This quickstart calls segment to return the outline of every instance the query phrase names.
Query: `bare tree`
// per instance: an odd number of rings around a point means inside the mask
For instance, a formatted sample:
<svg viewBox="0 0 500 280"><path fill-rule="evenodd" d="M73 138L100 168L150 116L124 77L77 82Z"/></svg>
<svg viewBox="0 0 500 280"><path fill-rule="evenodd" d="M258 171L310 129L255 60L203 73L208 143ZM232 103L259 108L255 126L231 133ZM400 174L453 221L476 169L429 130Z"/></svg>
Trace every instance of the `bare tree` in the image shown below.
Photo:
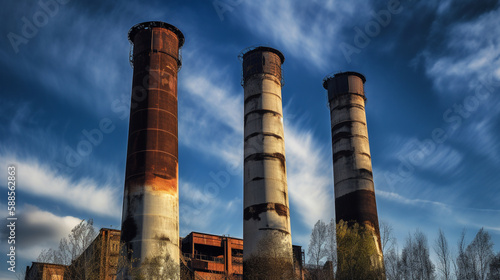
<svg viewBox="0 0 500 280"><path fill-rule="evenodd" d="M327 242L327 255L328 253L327 259L332 262L333 268L333 272L336 270L337 256L336 231L336 223L334 219L331 219L329 225L328 223Z"/></svg>
<svg viewBox="0 0 500 280"><path fill-rule="evenodd" d="M401 273L399 269L400 256L397 247L397 241L393 233L393 227L388 223L382 220L379 225L380 226L381 242L382 249L384 257L384 262L386 277L389 280L397 280L401 279Z"/></svg>
<svg viewBox="0 0 500 280"><path fill-rule="evenodd" d="M394 246L395 242L395 238L393 234L393 230L392 226L388 223L384 221L380 221L380 227L381 243L383 254L385 255L387 251L391 249Z"/></svg>
<svg viewBox="0 0 500 280"><path fill-rule="evenodd" d="M426 236L421 232L417 230L412 237L410 234L406 242L405 246L402 251L400 264L402 271L402 279L409 280L429 280L434 279L434 266L430 260L429 251L427 240Z"/></svg>
<svg viewBox="0 0 500 280"><path fill-rule="evenodd" d="M97 233L93 225L93 220L89 219L88 221L83 220L71 230L71 233L66 237L60 240L59 247L56 249L51 248L47 250L43 250L38 257L37 261L57 264L70 265L72 261L79 257L92 242L96 236Z"/></svg>
<svg viewBox="0 0 500 280"><path fill-rule="evenodd" d="M472 267L474 272L475 279L486 280L488 273L489 267L494 255L493 252L493 244L491 240L491 237L488 232L481 228L476 235L474 239L471 243L467 248L467 252L472 263Z"/></svg>
<svg viewBox="0 0 500 280"><path fill-rule="evenodd" d="M458 244L458 249L459 253L457 259L457 270L456 274L458 279L463 279L486 280L487 278L491 263L494 257L493 248L493 244L491 240L491 237L488 232L481 228L476 235L473 241L465 248L465 233L464 231Z"/></svg>
<svg viewBox="0 0 500 280"><path fill-rule="evenodd" d="M384 258L385 272L387 280L399 280L402 278L399 264L400 262L400 256L397 249L397 245L395 243L394 246L393 246L384 253Z"/></svg>
<svg viewBox="0 0 500 280"><path fill-rule="evenodd" d="M455 273L457 279L474 279L473 274L472 267L469 259L468 258L468 254L466 249L465 240L465 230L463 230L460 238L457 245L458 247L458 256L457 256Z"/></svg>
<svg viewBox="0 0 500 280"><path fill-rule="evenodd" d="M408 237L407 237L405 245L401 253L400 261L398 266L401 271L401 278L407 280L411 280L417 278L413 276L415 269L416 264L415 263L413 251L414 246L414 242L413 238L410 233Z"/></svg>
<svg viewBox="0 0 500 280"><path fill-rule="evenodd" d="M328 251L328 228L326 224L322 221L318 220L314 227L312 231L308 250L309 262L314 264L318 267L320 266L321 262L324 258L329 256Z"/></svg>
<svg viewBox="0 0 500 280"><path fill-rule="evenodd" d="M434 245L434 250L437 255L439 263L437 267L440 272L445 280L449 280L451 276L450 263L451 265L451 256L447 240L442 230L440 228L439 233Z"/></svg>
<svg viewBox="0 0 500 280"><path fill-rule="evenodd" d="M307 270L306 279L317 280L329 279L333 278L334 272L336 265L336 224L333 219L327 224L320 220L315 224L311 234L310 244L308 249L309 263L306 270ZM324 261L326 257L326 262Z"/></svg>
<svg viewBox="0 0 500 280"><path fill-rule="evenodd" d="M96 230L93 225L93 220L89 219L88 221L83 220L71 230L71 233L66 237L61 240L57 249L53 249L43 250L38 257L37 261L42 262L66 265L65 273L65 277L76 280L81 279L99 279L99 268L89 263L96 261L100 254L100 248L95 247L88 250L87 249L92 243L97 235Z"/></svg>
<svg viewBox="0 0 500 280"><path fill-rule="evenodd" d="M492 258L492 260L490 264L490 267L488 276L488 280L496 280L500 279L500 252L498 252L496 256Z"/></svg>

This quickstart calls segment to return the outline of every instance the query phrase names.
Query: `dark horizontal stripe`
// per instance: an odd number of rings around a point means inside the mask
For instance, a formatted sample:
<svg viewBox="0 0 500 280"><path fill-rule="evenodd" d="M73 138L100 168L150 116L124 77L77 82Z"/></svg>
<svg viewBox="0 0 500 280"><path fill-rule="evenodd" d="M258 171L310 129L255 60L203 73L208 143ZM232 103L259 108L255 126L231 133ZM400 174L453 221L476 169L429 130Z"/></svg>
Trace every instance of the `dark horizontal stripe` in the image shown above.
<svg viewBox="0 0 500 280"><path fill-rule="evenodd" d="M246 104L248 101L253 99L262 97L263 94L268 94L273 95L277 97L281 100L282 99L281 96L272 92L265 91L261 91L259 92L251 95L245 98L244 103Z"/></svg>
<svg viewBox="0 0 500 280"><path fill-rule="evenodd" d="M360 175L358 176L351 177L338 181L334 182L337 184L338 184L342 183L346 181L353 180L367 180L371 182L372 182L372 185L374 182L372 177L369 177Z"/></svg>
<svg viewBox="0 0 500 280"><path fill-rule="evenodd" d="M254 95L253 95L244 100L244 104L246 105L249 101L251 101L255 99L259 99L263 96L260 94L256 94Z"/></svg>
<svg viewBox="0 0 500 280"><path fill-rule="evenodd" d="M262 109L256 109L258 110L254 110L246 114L245 113L244 120L245 125L247 120L247 119L249 115L254 114L262 115L267 114L271 114L276 115L280 117L282 117L283 116L279 113L275 111Z"/></svg>
<svg viewBox="0 0 500 280"><path fill-rule="evenodd" d="M282 204L269 202L270 203L263 203L250 206L245 208L244 211L244 220L248 220L252 219L256 220L260 220L259 214L266 212L271 211L272 211L276 212L279 216L284 216L288 217L289 215L289 211L288 207Z"/></svg>
<svg viewBox="0 0 500 280"><path fill-rule="evenodd" d="M362 97L365 101L367 100L366 96L363 94L355 93L345 92L343 93L337 93L333 94L333 97L329 99L330 103L332 100L339 99L341 97L348 95L354 95ZM330 97L330 94L329 95Z"/></svg>
<svg viewBox="0 0 500 280"><path fill-rule="evenodd" d="M287 235L290 235L290 232L287 231L282 229L274 228L260 228L257 230L269 230L278 231Z"/></svg>
<svg viewBox="0 0 500 280"><path fill-rule="evenodd" d="M357 108L363 110L365 110L365 106L364 105L351 103L352 104L337 106L331 109L334 110L340 110L344 109Z"/></svg>
<svg viewBox="0 0 500 280"><path fill-rule="evenodd" d="M246 141L251 138L254 137L258 136L267 137L274 137L278 139L283 140L283 137L277 134L265 132L256 132L251 134L246 137L245 137L244 141Z"/></svg>
<svg viewBox="0 0 500 280"><path fill-rule="evenodd" d="M351 129L352 127L352 123L359 123L365 126L366 128L366 123L361 121L355 120L346 120L348 121L343 121L339 123L338 123L331 127L332 134L337 130L342 128L346 128Z"/></svg>
<svg viewBox="0 0 500 280"><path fill-rule="evenodd" d="M267 178L261 177L254 177L254 179L253 177L251 181L255 181L264 180Z"/></svg>
<svg viewBox="0 0 500 280"><path fill-rule="evenodd" d="M349 132L339 132L332 136L332 143L334 144L339 141L343 139L353 138L355 137L362 138L368 140L368 137L364 136L365 135L356 134L352 134Z"/></svg>
<svg viewBox="0 0 500 280"><path fill-rule="evenodd" d="M333 153L333 161L334 163L338 160L343 157L349 157L353 155L354 153L353 151L349 150L343 150Z"/></svg>
<svg viewBox="0 0 500 280"><path fill-rule="evenodd" d="M250 161L272 160L276 160L280 161L283 167L287 166L286 165L285 157L283 154L279 153L267 154L269 153L255 153L248 156L244 159L244 163L246 163Z"/></svg>

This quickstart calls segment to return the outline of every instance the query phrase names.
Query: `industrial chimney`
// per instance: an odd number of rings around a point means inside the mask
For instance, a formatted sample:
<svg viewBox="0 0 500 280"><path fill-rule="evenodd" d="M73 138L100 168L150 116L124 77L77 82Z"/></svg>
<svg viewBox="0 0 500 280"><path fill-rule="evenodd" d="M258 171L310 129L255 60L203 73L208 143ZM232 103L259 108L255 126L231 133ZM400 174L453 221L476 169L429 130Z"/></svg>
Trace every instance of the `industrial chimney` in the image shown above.
<svg viewBox="0 0 500 280"><path fill-rule="evenodd" d="M343 72L324 78L323 87L328 90L328 97L331 115L331 125L334 175L335 202L336 222L343 221L350 223L355 222L371 231L378 255L372 262L375 268L383 268L383 260L375 195L365 110L365 101L364 84L366 80L362 74L354 72Z"/></svg>
<svg viewBox="0 0 500 280"><path fill-rule="evenodd" d="M168 279L179 279L179 220L178 191L178 130L177 107L177 73L181 65L179 50L184 42L184 36L175 26L162 22L155 21L137 24L130 29L128 37L133 47L132 59L133 67L133 80L125 180L121 242L125 244L127 257L136 266L143 264L146 260L159 259L162 266L154 268L161 275L168 275ZM131 277L124 272L125 279Z"/></svg>
<svg viewBox="0 0 500 280"><path fill-rule="evenodd" d="M244 119L244 249L243 253L244 271L244 278L255 277L252 279L270 279L270 273L275 273L281 269L286 273L292 268L292 250L286 170L282 104L281 94L282 80L281 66L284 61L284 56L280 51L267 47L257 47L243 54Z"/></svg>

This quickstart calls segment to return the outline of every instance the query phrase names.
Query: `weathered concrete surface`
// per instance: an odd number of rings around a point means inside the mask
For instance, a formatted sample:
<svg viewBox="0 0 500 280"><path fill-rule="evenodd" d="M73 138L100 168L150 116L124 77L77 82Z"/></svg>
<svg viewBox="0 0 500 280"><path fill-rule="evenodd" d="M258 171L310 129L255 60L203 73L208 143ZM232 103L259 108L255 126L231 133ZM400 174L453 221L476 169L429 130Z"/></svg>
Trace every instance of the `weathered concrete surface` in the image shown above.
<svg viewBox="0 0 500 280"><path fill-rule="evenodd" d="M179 49L185 41L182 33L174 26L161 22L149 22L135 25L129 32L129 39L133 46L133 79L125 182L121 241L125 243L129 259L137 260L136 266L148 259L160 257L163 261L169 258L176 270L171 273L171 279L179 279L179 220L178 191L178 132L177 109L177 73L180 66Z"/></svg>
<svg viewBox="0 0 500 280"><path fill-rule="evenodd" d="M378 261L373 264L383 268L383 260L375 195L367 127L366 122L364 84L366 80L364 76L355 72L344 72L325 79L323 85L328 91L328 95L331 115L331 125L334 173L335 203L336 219L337 223L341 220L348 222L354 221L364 226L372 232L378 253Z"/></svg>
<svg viewBox="0 0 500 280"><path fill-rule="evenodd" d="M281 68L284 58L280 52L271 48L260 47L247 52L243 55L244 109L244 233L244 264L250 261L258 264L265 271L260 261L264 262L272 257L286 264L292 264L292 250L289 211L289 203L287 185L281 90ZM244 265L244 275L250 275L249 266Z"/></svg>

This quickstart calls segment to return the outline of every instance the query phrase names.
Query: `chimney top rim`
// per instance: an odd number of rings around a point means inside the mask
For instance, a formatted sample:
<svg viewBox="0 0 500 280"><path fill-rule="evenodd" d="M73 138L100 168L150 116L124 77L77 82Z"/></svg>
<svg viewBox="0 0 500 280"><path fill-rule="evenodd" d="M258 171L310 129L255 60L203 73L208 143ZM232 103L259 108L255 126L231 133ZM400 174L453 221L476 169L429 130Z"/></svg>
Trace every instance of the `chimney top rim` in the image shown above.
<svg viewBox="0 0 500 280"><path fill-rule="evenodd" d="M258 47L250 48L248 49L243 51L241 56L242 56L243 59L248 55L255 52L259 52L259 51L263 52L267 51L268 52L272 52L276 54L280 57L281 63L282 64L284 63L285 59L285 58L282 52L274 48L266 46L256 46Z"/></svg>
<svg viewBox="0 0 500 280"><path fill-rule="evenodd" d="M164 28L169 30L176 34L178 38L179 42L179 43L178 47L181 48L185 42L185 38L183 34L178 28L171 24L160 21L150 21L146 22L139 23L130 28L130 29L128 33L128 39L133 45L133 40L135 36L140 30L149 29L156 27Z"/></svg>
<svg viewBox="0 0 500 280"><path fill-rule="evenodd" d="M364 75L358 72L352 71L346 71L344 72L339 72L332 74L327 75L323 80L323 87L328 90L328 81L337 77L344 76L356 76L360 78L362 80L363 84L366 82L366 79Z"/></svg>

